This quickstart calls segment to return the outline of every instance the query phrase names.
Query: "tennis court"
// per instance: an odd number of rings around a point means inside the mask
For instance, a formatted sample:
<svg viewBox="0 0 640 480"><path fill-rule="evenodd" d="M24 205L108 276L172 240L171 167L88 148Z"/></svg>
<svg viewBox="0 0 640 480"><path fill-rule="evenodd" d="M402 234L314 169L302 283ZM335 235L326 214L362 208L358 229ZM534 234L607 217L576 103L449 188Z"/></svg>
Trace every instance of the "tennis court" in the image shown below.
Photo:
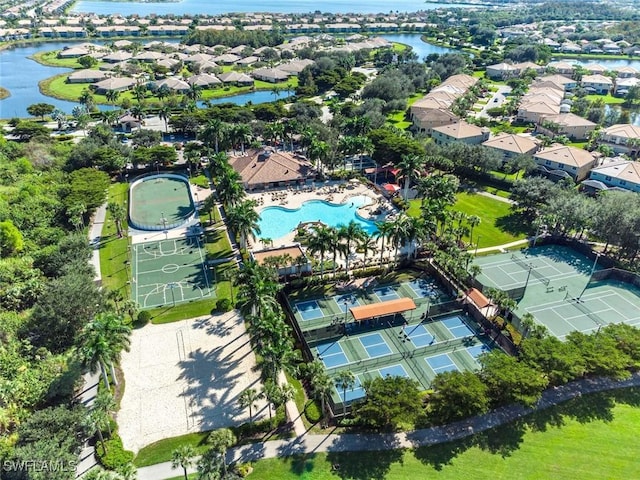
<svg viewBox="0 0 640 480"><path fill-rule="evenodd" d="M425 360L434 373L437 374L449 371L458 371L459 369L452 359L447 353L428 357L426 357Z"/></svg>
<svg viewBox="0 0 640 480"><path fill-rule="evenodd" d="M194 237L172 239L136 244L132 246L133 261L132 265L133 283L132 288L136 301L141 308L150 308L213 297L215 294L205 261L205 256L198 238Z"/></svg>
<svg viewBox="0 0 640 480"><path fill-rule="evenodd" d="M355 307L360 305L360 303L355 295L351 294L344 294L342 295L334 296L333 299L338 307L342 313L346 313L350 308Z"/></svg>
<svg viewBox="0 0 640 480"><path fill-rule="evenodd" d="M433 344L435 340L434 336L428 331L424 325L420 324L416 326L411 328L405 328L405 333L411 341L415 347L422 347Z"/></svg>
<svg viewBox="0 0 640 480"><path fill-rule="evenodd" d="M322 361L326 368L335 368L350 364L349 361L344 351L338 342L328 342L330 343L320 344L315 348L319 359Z"/></svg>
<svg viewBox="0 0 640 480"><path fill-rule="evenodd" d="M415 298L427 298L436 299L444 295L445 295L444 291L440 288L438 284L434 279L419 278L405 283L415 294Z"/></svg>
<svg viewBox="0 0 640 480"><path fill-rule="evenodd" d="M464 338L475 335L474 333L464 322L462 318L458 315L451 317L441 320L442 324L447 327L453 338Z"/></svg>
<svg viewBox="0 0 640 480"><path fill-rule="evenodd" d="M576 330L585 333L596 332L600 328L609 324L622 322L635 326L640 326L640 289L628 283L610 279L599 281L591 281L592 272L601 273L601 265L569 247L556 245L547 245L528 249L521 253L509 253L476 258L476 263L483 269L476 279L483 285L507 290L521 287L523 294L514 313L521 318L524 313L531 313L537 321L546 327L550 333L561 339L571 332Z"/></svg>
<svg viewBox="0 0 640 480"><path fill-rule="evenodd" d="M324 317L324 314L317 301L313 300L310 301L298 302L294 305L296 309L302 318L302 319L306 321Z"/></svg>
<svg viewBox="0 0 640 480"><path fill-rule="evenodd" d="M359 340L364 348L369 358L375 358L380 357L391 354L393 352L389 346L379 333L374 333L368 335L360 336Z"/></svg>
<svg viewBox="0 0 640 480"><path fill-rule="evenodd" d="M397 291L391 286L385 286L378 288L374 289L374 292L380 301L386 301L400 298Z"/></svg>

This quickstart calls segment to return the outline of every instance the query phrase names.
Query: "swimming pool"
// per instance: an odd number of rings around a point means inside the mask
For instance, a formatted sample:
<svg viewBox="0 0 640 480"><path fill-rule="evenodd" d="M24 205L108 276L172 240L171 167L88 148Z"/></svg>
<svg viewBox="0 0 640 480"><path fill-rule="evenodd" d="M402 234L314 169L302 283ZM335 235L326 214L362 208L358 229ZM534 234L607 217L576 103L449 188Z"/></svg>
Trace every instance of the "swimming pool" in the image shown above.
<svg viewBox="0 0 640 480"><path fill-rule="evenodd" d="M347 199L347 204L335 204L320 200L305 201L299 209L289 209L277 206L264 208L260 213L261 218L259 224L261 232L259 237L275 239L282 237L297 228L301 222L320 221L329 226L336 227L348 224L352 220L359 224L366 232L373 233L377 230L374 222L363 219L357 213L357 209L372 202L372 199L364 195L359 195Z"/></svg>

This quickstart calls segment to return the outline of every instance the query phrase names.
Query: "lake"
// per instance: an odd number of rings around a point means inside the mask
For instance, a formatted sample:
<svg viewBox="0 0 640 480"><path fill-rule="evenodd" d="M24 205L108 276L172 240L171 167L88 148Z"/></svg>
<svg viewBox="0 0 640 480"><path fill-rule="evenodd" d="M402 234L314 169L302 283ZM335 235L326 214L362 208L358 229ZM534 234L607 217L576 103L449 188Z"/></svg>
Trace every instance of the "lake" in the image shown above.
<svg viewBox="0 0 640 480"><path fill-rule="evenodd" d="M64 68L44 66L27 57L42 51L60 50L66 47L74 45L74 42L52 42L48 43L31 44L27 46L10 49L0 52L0 70L2 74L2 86L12 92L10 97L0 101L0 118L23 117L27 116L26 109L29 105L40 102L48 103L69 114L77 103L68 101L60 100L41 94L38 87L39 81L71 70ZM429 44L421 41L419 34L391 34L382 36L390 41L403 43L411 46L421 59L431 53L446 53L454 50ZM209 100L213 104L231 102L238 104L244 104L250 101L254 104L264 103L273 101L274 97L270 91L257 91L230 97L220 98ZM284 91L279 98L285 96ZM92 43L107 43L96 41Z"/></svg>
<svg viewBox="0 0 640 480"><path fill-rule="evenodd" d="M335 13L386 13L391 11L412 12L422 10L431 10L439 8L467 8L471 6L467 4L448 4L425 2L418 0L402 0L392 4L384 0L369 0L358 5L349 0L328 0L321 3L311 0L237 0L232 3L220 2L208 0L184 0L179 2L163 3L137 2L124 2L85 0L80 0L72 7L71 12L93 13L100 15L110 15L119 14L124 16L135 15L143 16L172 14L177 15L216 15L237 12L308 13L316 11Z"/></svg>

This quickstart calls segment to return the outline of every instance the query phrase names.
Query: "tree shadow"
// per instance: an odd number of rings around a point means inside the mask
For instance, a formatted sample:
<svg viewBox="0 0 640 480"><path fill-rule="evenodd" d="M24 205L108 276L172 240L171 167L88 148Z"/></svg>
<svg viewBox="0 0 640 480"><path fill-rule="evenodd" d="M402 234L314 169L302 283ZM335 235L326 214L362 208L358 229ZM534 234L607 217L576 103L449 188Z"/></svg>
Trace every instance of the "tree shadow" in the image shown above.
<svg viewBox="0 0 640 480"><path fill-rule="evenodd" d="M439 472L446 466L451 464L453 459L463 453L474 445L474 438L471 436L459 440L427 446L420 447L414 450L414 454L415 458L424 464L432 467Z"/></svg>
<svg viewBox="0 0 640 480"><path fill-rule="evenodd" d="M519 419L505 425L487 430L474 436L473 440L474 444L480 448L493 454L498 454L504 458L510 456L512 452L518 450L523 441L523 437L527 430L525 421Z"/></svg>
<svg viewBox="0 0 640 480"><path fill-rule="evenodd" d="M382 435L374 439L367 435L344 435L330 445L332 449L348 449L353 451L347 452L329 452L326 459L332 466L332 472L342 479L361 480L382 479L386 477L390 470L391 464L403 462L404 451L394 435ZM373 445L383 450L365 451Z"/></svg>
<svg viewBox="0 0 640 480"><path fill-rule="evenodd" d="M525 234L530 235L535 233L532 229L531 221L522 214L513 212L505 216L497 218L494 225L503 231L513 235L520 235Z"/></svg>

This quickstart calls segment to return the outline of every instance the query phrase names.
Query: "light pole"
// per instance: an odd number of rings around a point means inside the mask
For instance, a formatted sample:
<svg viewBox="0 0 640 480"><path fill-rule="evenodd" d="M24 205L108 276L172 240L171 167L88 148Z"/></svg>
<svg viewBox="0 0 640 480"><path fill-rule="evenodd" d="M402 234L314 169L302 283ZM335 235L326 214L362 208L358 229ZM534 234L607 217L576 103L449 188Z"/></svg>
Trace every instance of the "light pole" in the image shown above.
<svg viewBox="0 0 640 480"><path fill-rule="evenodd" d="M477 256L478 249L481 237L482 236L478 235L477 241L475 249L474 256Z"/></svg>
<svg viewBox="0 0 640 480"><path fill-rule="evenodd" d="M582 291L575 301L580 302L582 297L591 281L597 265L599 257L602 255L600 252L596 252L596 256L590 273L589 278Z"/></svg>
<svg viewBox="0 0 640 480"><path fill-rule="evenodd" d="M526 292L526 290L528 286L529 281L533 267L533 265L531 264L529 264L529 268L527 276L525 283L525 284L524 288Z"/></svg>

